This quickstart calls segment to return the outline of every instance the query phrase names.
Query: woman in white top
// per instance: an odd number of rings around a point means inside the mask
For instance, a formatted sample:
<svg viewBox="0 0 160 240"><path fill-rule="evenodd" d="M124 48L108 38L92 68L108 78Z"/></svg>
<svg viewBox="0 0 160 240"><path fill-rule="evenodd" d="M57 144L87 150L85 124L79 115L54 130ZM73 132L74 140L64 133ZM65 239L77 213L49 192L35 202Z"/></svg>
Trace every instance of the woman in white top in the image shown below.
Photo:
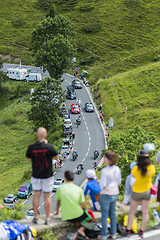
<svg viewBox="0 0 160 240"><path fill-rule="evenodd" d="M118 198L119 190L118 186L121 184L121 172L118 166L115 166L118 160L118 156L113 152L106 152L104 157L104 161L107 166L106 167L102 169L101 173L100 184L101 191L100 196L100 200L102 219L101 217L102 227L100 239L105 240L107 239L107 218L109 217L111 221L111 227L110 231L112 239L115 239L116 237L117 225L116 214L115 210L117 198Z"/></svg>

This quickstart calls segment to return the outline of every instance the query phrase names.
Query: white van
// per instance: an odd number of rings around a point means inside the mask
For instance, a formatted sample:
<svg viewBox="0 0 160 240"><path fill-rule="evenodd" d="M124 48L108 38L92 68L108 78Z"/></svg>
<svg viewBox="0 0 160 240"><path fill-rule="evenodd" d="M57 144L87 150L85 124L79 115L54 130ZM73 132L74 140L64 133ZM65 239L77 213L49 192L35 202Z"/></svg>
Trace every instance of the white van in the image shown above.
<svg viewBox="0 0 160 240"><path fill-rule="evenodd" d="M7 69L7 75L10 79L21 80L25 80L25 79L28 74L27 69L23 68L11 68Z"/></svg>
<svg viewBox="0 0 160 240"><path fill-rule="evenodd" d="M42 74L40 73L30 73L26 76L25 81L36 82L42 81L43 77L42 79Z"/></svg>

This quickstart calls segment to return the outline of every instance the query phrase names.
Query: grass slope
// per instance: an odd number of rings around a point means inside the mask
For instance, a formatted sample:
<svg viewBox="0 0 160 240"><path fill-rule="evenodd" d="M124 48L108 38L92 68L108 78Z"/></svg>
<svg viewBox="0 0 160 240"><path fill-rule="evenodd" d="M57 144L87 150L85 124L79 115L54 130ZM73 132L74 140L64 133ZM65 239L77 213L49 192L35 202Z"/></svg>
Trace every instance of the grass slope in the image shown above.
<svg viewBox="0 0 160 240"><path fill-rule="evenodd" d="M95 91L95 97L99 98L100 95L104 106L104 110L106 122L111 116L115 121L115 130L118 131L123 129L127 130L132 128L136 125L139 125L143 128L148 131L152 131L156 133L159 138L160 136L160 127L159 123L160 119L160 110L159 106L160 98L159 94L160 88L160 79L159 74L160 66L160 62L156 62L158 63L149 64L145 66L132 70L122 73L116 75L108 79L103 79L99 80L95 89L98 89L97 94ZM125 116L124 109L125 104L127 107L127 113Z"/></svg>
<svg viewBox="0 0 160 240"><path fill-rule="evenodd" d="M33 60L31 54L29 50L30 39L31 33L33 29L36 25L38 23L44 18L46 13L41 10L36 8L36 0L13 0L15 1L9 0L4 0L6 1L1 0L0 3L1 8L0 9L1 26L0 27L0 54L9 54L13 56L16 58L18 57L22 59L22 62L30 65L31 64Z"/></svg>

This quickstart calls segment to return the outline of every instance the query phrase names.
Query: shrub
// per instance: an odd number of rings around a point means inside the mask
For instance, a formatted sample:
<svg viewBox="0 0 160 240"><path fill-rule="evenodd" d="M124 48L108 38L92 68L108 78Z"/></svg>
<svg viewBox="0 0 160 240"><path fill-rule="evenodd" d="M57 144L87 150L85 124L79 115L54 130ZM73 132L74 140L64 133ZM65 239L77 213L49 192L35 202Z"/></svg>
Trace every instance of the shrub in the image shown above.
<svg viewBox="0 0 160 240"><path fill-rule="evenodd" d="M17 123L17 120L15 119L7 119L3 121L3 125L4 124L8 126L12 126L10 125Z"/></svg>
<svg viewBox="0 0 160 240"><path fill-rule="evenodd" d="M13 21L12 20L12 25L15 27L23 27L21 26L25 25L25 21L22 19L18 19Z"/></svg>
<svg viewBox="0 0 160 240"><path fill-rule="evenodd" d="M101 30L101 26L100 23L92 22L90 23L88 23L84 25L82 29L85 33L98 32Z"/></svg>
<svg viewBox="0 0 160 240"><path fill-rule="evenodd" d="M85 3L79 7L79 10L82 11L89 11L93 9L94 7L89 3Z"/></svg>
<svg viewBox="0 0 160 240"><path fill-rule="evenodd" d="M89 65L95 62L96 58L96 57L93 56L89 56L83 59L81 59L79 64L82 65Z"/></svg>
<svg viewBox="0 0 160 240"><path fill-rule="evenodd" d="M141 4L141 0L125 0L125 3L128 8L135 8L140 6Z"/></svg>

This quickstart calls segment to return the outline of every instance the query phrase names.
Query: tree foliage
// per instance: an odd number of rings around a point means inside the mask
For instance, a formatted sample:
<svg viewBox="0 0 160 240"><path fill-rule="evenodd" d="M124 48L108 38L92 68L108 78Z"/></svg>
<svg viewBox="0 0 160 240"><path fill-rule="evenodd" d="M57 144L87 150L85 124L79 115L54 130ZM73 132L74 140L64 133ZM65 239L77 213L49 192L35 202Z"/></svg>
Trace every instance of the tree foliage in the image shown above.
<svg viewBox="0 0 160 240"><path fill-rule="evenodd" d="M44 127L48 130L52 125L56 124L58 118L60 102L64 101L64 93L61 87L60 82L59 80L53 79L49 77L44 80L41 83L40 87L37 88L34 92L31 97L31 109L29 113L29 120L33 120L35 128L42 126Z"/></svg>
<svg viewBox="0 0 160 240"><path fill-rule="evenodd" d="M36 26L32 33L32 41L31 46L36 59L36 65L43 65L45 70L46 68L49 72L51 77L58 79L62 74L65 68L69 67L71 60L75 55L76 51L75 33L73 25L68 18L58 15L51 17L54 15L52 11L50 11L50 16L49 16ZM54 11L55 14L55 8Z"/></svg>

